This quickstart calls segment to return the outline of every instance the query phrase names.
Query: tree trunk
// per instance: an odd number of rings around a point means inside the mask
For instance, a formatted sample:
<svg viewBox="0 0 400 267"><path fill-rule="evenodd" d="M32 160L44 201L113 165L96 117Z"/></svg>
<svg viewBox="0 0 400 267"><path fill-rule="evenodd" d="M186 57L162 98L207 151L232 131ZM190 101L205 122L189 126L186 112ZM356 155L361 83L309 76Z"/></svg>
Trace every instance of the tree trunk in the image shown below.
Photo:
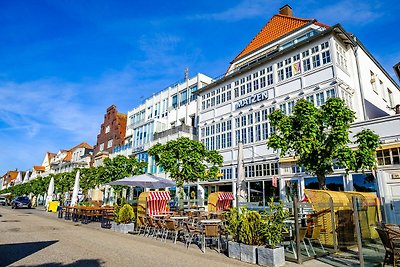
<svg viewBox="0 0 400 267"><path fill-rule="evenodd" d="M319 188L322 190L328 190L326 186L326 178L324 174L317 174L318 184L319 182Z"/></svg>

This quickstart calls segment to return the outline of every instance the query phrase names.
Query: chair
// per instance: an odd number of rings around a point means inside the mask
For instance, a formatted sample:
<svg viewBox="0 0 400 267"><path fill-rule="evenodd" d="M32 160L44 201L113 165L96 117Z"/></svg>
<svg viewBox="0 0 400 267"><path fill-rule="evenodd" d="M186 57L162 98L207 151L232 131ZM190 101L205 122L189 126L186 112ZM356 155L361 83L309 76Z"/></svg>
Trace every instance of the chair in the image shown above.
<svg viewBox="0 0 400 267"><path fill-rule="evenodd" d="M306 241L307 239L310 245L314 255L316 255L315 251L312 244L312 241L318 242L320 245L324 253L325 253L325 250L320 240L321 227L323 227L320 225L314 225L313 229L312 227L312 232L311 237L306 237Z"/></svg>
<svg viewBox="0 0 400 267"><path fill-rule="evenodd" d="M148 229L148 225L145 221L144 217L140 216L138 216L138 218L140 222L139 235L140 235L143 230L143 235L145 236Z"/></svg>
<svg viewBox="0 0 400 267"><path fill-rule="evenodd" d="M177 239L180 233L183 229L177 225L175 221L171 220L166 220L165 223L165 236L164 240L166 241L166 240L170 234L174 234L175 235L174 240L174 244L176 244Z"/></svg>
<svg viewBox="0 0 400 267"><path fill-rule="evenodd" d="M151 233L151 236L154 236L157 226L154 222L153 218L149 217L147 219L148 231L147 236L150 236Z"/></svg>
<svg viewBox="0 0 400 267"><path fill-rule="evenodd" d="M203 238L202 246L203 248L203 253L205 253L205 251L206 243L207 239L215 240L216 238L217 242L218 252L221 252L220 245L220 226L217 224L206 224L204 225Z"/></svg>
<svg viewBox="0 0 400 267"><path fill-rule="evenodd" d="M199 238L198 237L202 234L202 231L198 229L196 228L198 227L188 226L190 225L186 222L184 222L184 226L186 230L185 237L185 245L188 249L194 238L195 237Z"/></svg>
<svg viewBox="0 0 400 267"><path fill-rule="evenodd" d="M154 236L156 240L157 239L159 235L161 238L161 242L164 236L164 232L165 234L166 229L162 221L163 220L157 219L156 221L155 219L156 225L156 227L155 232L153 236Z"/></svg>
<svg viewBox="0 0 400 267"><path fill-rule="evenodd" d="M376 228L376 232L377 231L383 245L385 249L385 255L383 263L383 267L385 266L387 260L389 259L393 259L392 263L394 267L396 266L396 262L400 257L400 243L396 242L392 242L396 239L400 239L400 235L393 235L393 232L391 238L390 230L384 229Z"/></svg>
<svg viewBox="0 0 400 267"><path fill-rule="evenodd" d="M104 228L111 228L111 221L113 220L114 216L113 209L104 209L102 210L101 223L101 227Z"/></svg>

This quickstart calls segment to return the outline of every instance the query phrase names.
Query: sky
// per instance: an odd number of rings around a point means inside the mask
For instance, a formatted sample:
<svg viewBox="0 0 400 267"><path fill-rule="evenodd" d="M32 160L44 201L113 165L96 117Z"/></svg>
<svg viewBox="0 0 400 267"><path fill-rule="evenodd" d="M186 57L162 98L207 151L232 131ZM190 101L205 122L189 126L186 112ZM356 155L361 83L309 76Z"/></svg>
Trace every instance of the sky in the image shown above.
<svg viewBox="0 0 400 267"><path fill-rule="evenodd" d="M84 141L94 146L106 108L115 103L119 112L126 113L141 103L144 99L184 78L184 71L187 66L191 77L200 72L212 77L217 77L225 72L230 62L252 39L274 14L285 4L292 5L294 17L312 18L329 25L340 23L347 31L354 34L397 81L392 66L400 61L400 37L398 28L400 24L400 3L396 1L318 1L314 0L292 1L256 0L149 1L85 0L28 0L12 1L0 0L0 176L9 170L29 170L34 165L40 165L47 151L56 153L61 149L69 149Z"/></svg>

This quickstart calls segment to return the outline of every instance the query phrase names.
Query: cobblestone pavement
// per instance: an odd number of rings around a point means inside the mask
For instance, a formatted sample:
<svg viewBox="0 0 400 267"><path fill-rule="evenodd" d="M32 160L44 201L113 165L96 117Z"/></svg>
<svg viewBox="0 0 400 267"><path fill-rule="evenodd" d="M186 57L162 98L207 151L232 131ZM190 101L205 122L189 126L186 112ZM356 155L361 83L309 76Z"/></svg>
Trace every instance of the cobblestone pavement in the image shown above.
<svg viewBox="0 0 400 267"><path fill-rule="evenodd" d="M0 266L150 266L154 267L161 266L199 266L203 267L210 266L256 266L231 259L208 248L204 254L194 244L188 249L181 243L173 244L170 240L165 243L151 238L133 235L115 233L110 230L100 228L100 224L95 222L85 225L57 218L56 214L45 212L39 209L12 210L8 207L0 207ZM316 261L308 262L303 266L329 266ZM288 262L286 266L299 266Z"/></svg>

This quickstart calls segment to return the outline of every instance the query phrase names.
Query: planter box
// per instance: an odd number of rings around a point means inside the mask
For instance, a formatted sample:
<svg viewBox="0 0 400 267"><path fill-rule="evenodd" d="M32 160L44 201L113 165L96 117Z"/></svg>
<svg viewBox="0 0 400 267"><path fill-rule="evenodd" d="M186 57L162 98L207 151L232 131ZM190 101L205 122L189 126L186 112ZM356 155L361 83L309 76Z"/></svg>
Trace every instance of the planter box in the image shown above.
<svg viewBox="0 0 400 267"><path fill-rule="evenodd" d="M111 230L115 231L116 232L127 234L130 231L134 231L134 223L124 224L118 224L114 222L111 222Z"/></svg>
<svg viewBox="0 0 400 267"><path fill-rule="evenodd" d="M272 249L265 247L258 247L258 257L257 255L258 260L258 264L264 266L276 267L283 266L285 265L285 261L284 248L282 247L278 247L274 249Z"/></svg>
<svg viewBox="0 0 400 267"><path fill-rule="evenodd" d="M241 258L240 256L241 261L247 262L249 263L256 264L257 262L257 246L242 244L244 243L240 243L240 250Z"/></svg>
<svg viewBox="0 0 400 267"><path fill-rule="evenodd" d="M240 260L241 258L241 250L240 243L239 243L232 241L228 241L228 256L231 258Z"/></svg>

